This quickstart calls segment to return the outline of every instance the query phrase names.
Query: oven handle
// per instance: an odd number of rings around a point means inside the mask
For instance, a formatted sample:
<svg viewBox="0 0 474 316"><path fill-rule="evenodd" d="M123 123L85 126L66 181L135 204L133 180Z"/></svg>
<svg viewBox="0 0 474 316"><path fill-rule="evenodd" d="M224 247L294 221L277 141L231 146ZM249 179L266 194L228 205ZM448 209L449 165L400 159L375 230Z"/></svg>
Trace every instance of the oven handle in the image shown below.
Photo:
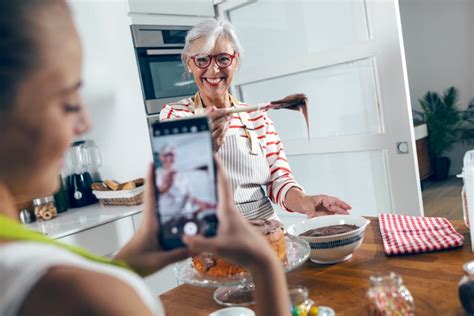
<svg viewBox="0 0 474 316"><path fill-rule="evenodd" d="M161 49L147 49L146 52L147 55L172 55L181 54L183 50L181 49L169 49L165 50Z"/></svg>

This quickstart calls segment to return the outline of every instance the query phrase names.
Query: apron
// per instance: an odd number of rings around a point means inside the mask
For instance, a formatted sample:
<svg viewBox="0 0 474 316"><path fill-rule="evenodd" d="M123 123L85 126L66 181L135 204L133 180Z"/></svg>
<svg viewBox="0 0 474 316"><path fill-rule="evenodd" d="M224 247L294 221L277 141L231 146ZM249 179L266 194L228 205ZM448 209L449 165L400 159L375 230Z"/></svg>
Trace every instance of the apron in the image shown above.
<svg viewBox="0 0 474 316"><path fill-rule="evenodd" d="M254 125L249 119L249 114L245 112L237 113L242 123L245 127L246 138L240 136L240 129L228 129L225 135L223 144L219 149L217 153L223 164L231 183L234 194L234 201L237 208L242 216L247 219L279 219L268 197L264 188L271 180L270 169L262 146L253 129ZM202 105L200 96L198 91L194 99L196 109L202 109ZM230 96L232 105L240 104L234 97Z"/></svg>

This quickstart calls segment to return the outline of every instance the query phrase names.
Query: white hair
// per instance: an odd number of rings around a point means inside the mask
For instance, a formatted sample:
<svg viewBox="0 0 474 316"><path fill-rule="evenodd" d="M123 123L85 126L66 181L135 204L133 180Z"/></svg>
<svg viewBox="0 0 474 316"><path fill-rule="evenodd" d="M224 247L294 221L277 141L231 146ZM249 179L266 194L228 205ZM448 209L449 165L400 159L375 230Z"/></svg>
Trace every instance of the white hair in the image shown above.
<svg viewBox="0 0 474 316"><path fill-rule="evenodd" d="M185 46L182 55L182 60L185 65L186 63L186 58L191 56L202 55L209 55L212 51L216 43L217 39L223 36L230 41L230 43L235 53L242 53L242 48L231 23L225 20L218 20L210 18L212 19L207 19L194 26L188 33L185 40ZM202 38L206 39L203 45L196 50L191 52L191 42Z"/></svg>

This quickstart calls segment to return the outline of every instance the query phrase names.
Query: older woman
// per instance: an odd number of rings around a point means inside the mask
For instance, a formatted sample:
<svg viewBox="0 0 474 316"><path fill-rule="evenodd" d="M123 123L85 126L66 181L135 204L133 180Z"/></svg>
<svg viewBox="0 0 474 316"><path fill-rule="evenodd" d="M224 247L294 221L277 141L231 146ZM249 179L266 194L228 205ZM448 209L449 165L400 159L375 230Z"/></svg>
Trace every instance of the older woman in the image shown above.
<svg viewBox="0 0 474 316"><path fill-rule="evenodd" d="M195 26L187 35L182 58L188 70L192 74L199 89L195 96L165 106L160 113L160 120L166 120L208 112L213 121L213 135L214 144L230 178L234 191L234 200L244 218L277 218L270 201L278 204L284 209L305 214L309 217L338 213L347 214L350 206L337 198L325 195L306 195L294 179L280 139L271 120L264 111L226 115L224 108L235 106L247 106L229 94L228 89L239 64L241 48L233 28L229 22L208 19Z"/></svg>
<svg viewBox="0 0 474 316"><path fill-rule="evenodd" d="M188 177L185 172L181 172L174 167L176 152L174 147L166 144L160 150L160 160L161 166L156 169L156 185L160 194L159 205L161 211L161 215L165 218L181 218L183 213L191 216L193 213L202 211L210 208L215 209L216 205L210 202L198 198L192 194L191 185ZM201 172L200 177L207 177L207 172Z"/></svg>
<svg viewBox="0 0 474 316"><path fill-rule="evenodd" d="M70 247L26 229L19 223L16 203L39 196L51 195L59 187L58 178L64 153L73 139L88 130L90 123L79 96L81 81L81 45L64 0L24 0L20 1L0 1L0 157L0 315L163 315L158 301L149 292L140 276L145 276L171 263L185 258L191 253L205 250L215 252L247 267L256 276L258 311L261 315L282 315L288 312L289 306L283 269L264 238L236 215L231 200L231 193L220 170L219 175L220 202L218 207L221 224L216 238L208 239L199 236L184 238L188 248L165 252L159 249L156 239L158 227L154 213L154 200L151 165L147 176L144 219L138 232L116 257L122 261L114 261L93 256L84 250Z"/></svg>

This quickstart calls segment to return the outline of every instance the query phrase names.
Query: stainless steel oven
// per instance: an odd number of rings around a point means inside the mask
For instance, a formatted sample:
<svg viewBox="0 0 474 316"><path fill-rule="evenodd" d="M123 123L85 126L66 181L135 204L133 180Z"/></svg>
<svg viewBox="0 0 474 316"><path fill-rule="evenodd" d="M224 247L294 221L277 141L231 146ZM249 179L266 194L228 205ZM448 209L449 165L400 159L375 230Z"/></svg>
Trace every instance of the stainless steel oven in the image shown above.
<svg viewBox="0 0 474 316"><path fill-rule="evenodd" d="M148 115L157 114L165 104L185 98L194 95L198 89L193 80L186 72L186 69L181 60L181 53L184 47L185 39L187 33L190 27L182 26L161 26L139 25L132 25L131 28L140 77L143 95L145 102L146 111Z"/></svg>

